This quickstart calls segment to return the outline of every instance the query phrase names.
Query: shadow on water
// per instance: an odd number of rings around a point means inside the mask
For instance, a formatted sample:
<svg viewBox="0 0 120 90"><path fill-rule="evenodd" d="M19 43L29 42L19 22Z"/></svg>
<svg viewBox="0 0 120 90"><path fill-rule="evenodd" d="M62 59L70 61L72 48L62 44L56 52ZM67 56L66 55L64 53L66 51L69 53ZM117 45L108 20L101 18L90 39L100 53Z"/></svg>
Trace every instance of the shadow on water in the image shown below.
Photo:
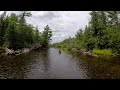
<svg viewBox="0 0 120 90"><path fill-rule="evenodd" d="M36 50L34 51L33 51L29 53L24 54L17 56L9 56L2 58L0 58L0 78L6 79L7 77L7 79L10 78L18 79L31 78L44 78L40 76L43 75L40 73L44 73L47 72L48 68L48 64L46 64L50 61L48 61L48 57L47 50Z"/></svg>
<svg viewBox="0 0 120 90"><path fill-rule="evenodd" d="M62 51L57 50L59 49L49 48L51 49L39 49L32 51L28 53L17 56L9 56L1 58L0 59L0 78L3 79L86 79L84 78L93 79L100 79L109 78L107 79L116 78L120 79L120 63L119 58L113 59L115 60L109 59L107 60L103 59L88 57L81 56L78 54L77 56L75 53L71 53L71 55L68 54Z"/></svg>
<svg viewBox="0 0 120 90"><path fill-rule="evenodd" d="M81 62L83 61L83 65L86 67L87 73L88 76L93 79L120 79L120 57L110 57L104 56L103 58L103 56L99 58L92 57L88 56L81 55L77 53L72 53L70 54L76 58Z"/></svg>

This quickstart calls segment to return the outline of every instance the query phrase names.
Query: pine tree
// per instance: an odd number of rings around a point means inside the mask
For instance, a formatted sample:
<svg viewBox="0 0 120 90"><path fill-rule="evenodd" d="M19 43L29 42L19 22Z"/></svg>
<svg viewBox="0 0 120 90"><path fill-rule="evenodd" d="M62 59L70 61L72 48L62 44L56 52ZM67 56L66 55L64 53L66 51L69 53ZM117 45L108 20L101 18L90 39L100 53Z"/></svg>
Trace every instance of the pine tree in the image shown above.
<svg viewBox="0 0 120 90"><path fill-rule="evenodd" d="M6 31L8 21L7 23L6 12L5 10L0 17L0 45L1 47L4 43L4 35Z"/></svg>

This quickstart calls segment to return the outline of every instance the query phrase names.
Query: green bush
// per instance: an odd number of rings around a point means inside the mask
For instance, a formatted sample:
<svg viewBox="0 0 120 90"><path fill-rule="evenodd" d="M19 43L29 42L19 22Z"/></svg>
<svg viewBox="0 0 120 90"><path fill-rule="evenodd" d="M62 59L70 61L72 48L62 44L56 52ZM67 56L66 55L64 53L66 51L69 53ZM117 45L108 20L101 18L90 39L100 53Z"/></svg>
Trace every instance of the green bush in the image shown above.
<svg viewBox="0 0 120 90"><path fill-rule="evenodd" d="M94 54L101 55L112 55L112 50L105 49L101 50L97 49L93 49L92 53Z"/></svg>
<svg viewBox="0 0 120 90"><path fill-rule="evenodd" d="M115 49L112 50L112 53L115 55L120 55L120 49L118 48L117 50Z"/></svg>

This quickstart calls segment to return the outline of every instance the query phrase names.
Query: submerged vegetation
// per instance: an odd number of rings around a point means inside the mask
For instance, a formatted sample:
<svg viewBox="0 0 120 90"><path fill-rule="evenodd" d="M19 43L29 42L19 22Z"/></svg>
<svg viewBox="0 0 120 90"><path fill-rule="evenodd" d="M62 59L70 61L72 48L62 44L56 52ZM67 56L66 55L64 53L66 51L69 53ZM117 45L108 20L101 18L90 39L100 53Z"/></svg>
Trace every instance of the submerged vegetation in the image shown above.
<svg viewBox="0 0 120 90"><path fill-rule="evenodd" d="M118 11L92 11L91 13L90 11L91 18L88 24L89 25L86 25L85 29L79 29L79 30L73 38L69 37L69 38L64 40L64 41L57 43L55 43L51 46L65 50L72 50L70 49L75 48L79 50L91 51L94 53L92 54L109 55L120 55L120 16L119 18L120 12Z"/></svg>
<svg viewBox="0 0 120 90"><path fill-rule="evenodd" d="M14 14L16 13L11 13L10 15L6 15L6 11L4 11L2 15L0 17L0 50L4 48L8 48L14 50L25 48L36 48L41 46L46 47L48 46L50 39L52 35L52 32L49 26L48 25L45 27L43 32L39 32L37 25L35 28L32 24L30 24L26 23L26 19L24 18L29 17L33 16L32 15L30 11L19 11L22 12L18 15Z"/></svg>

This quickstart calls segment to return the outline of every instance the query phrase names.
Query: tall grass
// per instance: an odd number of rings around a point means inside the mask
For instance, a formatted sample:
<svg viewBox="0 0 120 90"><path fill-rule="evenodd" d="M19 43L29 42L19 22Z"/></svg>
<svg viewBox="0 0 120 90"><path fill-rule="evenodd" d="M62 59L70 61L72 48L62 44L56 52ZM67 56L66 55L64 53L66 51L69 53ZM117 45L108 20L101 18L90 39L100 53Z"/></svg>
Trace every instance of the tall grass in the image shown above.
<svg viewBox="0 0 120 90"><path fill-rule="evenodd" d="M112 50L105 49L101 50L97 49L93 49L92 53L94 54L101 55L112 55Z"/></svg>

